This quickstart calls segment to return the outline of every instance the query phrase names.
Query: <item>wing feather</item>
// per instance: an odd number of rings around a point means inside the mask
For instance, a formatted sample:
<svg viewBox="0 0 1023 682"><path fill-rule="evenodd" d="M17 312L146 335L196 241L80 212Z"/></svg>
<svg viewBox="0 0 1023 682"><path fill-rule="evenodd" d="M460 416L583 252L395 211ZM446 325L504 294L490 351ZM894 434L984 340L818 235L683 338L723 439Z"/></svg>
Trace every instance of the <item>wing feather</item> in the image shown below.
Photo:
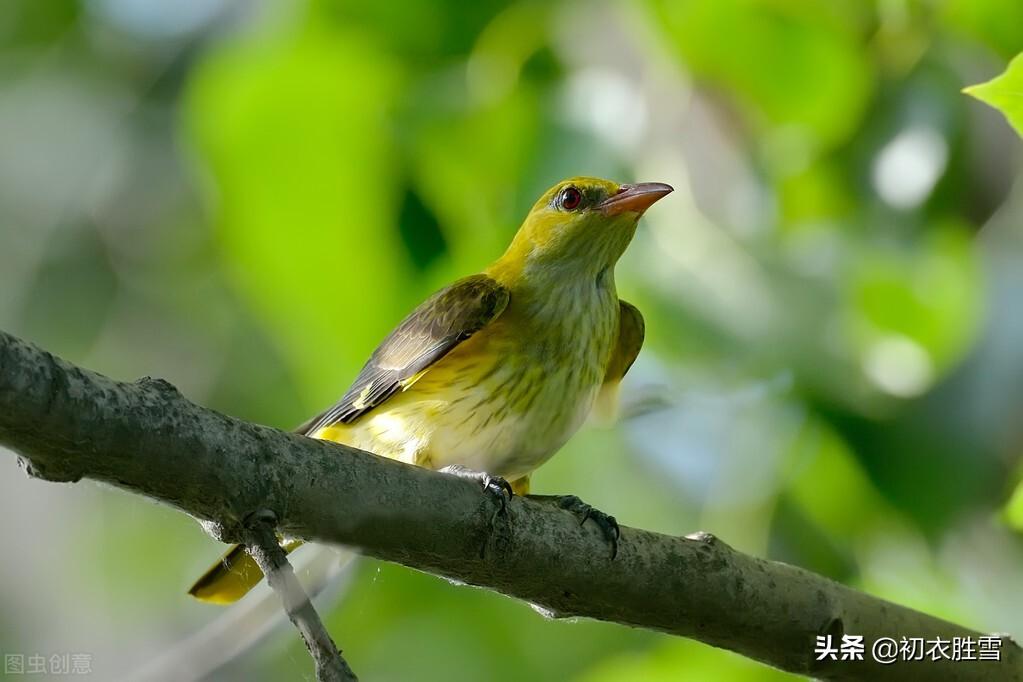
<svg viewBox="0 0 1023 682"><path fill-rule="evenodd" d="M620 309L619 336L605 375L605 383L619 381L624 377L635 361L642 347L645 336L645 323L641 313L634 305L619 299Z"/></svg>
<svg viewBox="0 0 1023 682"><path fill-rule="evenodd" d="M612 423L618 414L618 389L621 381L636 359L642 347L645 335L645 325L642 315L636 307L620 299L620 317L618 338L606 370L603 384L599 392L593 411L598 422Z"/></svg>
<svg viewBox="0 0 1023 682"><path fill-rule="evenodd" d="M509 292L490 277L481 274L465 278L434 294L407 316L383 341L373 353L350 388L336 404L298 429L299 433L308 434L334 424L351 422L383 403L394 394L411 386L434 364L458 345L498 317L508 304Z"/></svg>

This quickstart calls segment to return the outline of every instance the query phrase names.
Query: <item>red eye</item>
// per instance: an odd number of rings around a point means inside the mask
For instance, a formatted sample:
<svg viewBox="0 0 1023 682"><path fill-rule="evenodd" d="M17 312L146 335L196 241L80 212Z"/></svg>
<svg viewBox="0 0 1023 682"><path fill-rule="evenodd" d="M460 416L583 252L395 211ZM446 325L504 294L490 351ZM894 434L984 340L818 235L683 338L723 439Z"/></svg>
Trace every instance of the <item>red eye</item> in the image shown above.
<svg viewBox="0 0 1023 682"><path fill-rule="evenodd" d="M567 210L573 210L579 206L582 200L582 193L576 188L571 186L564 189L561 193L559 202L562 209Z"/></svg>

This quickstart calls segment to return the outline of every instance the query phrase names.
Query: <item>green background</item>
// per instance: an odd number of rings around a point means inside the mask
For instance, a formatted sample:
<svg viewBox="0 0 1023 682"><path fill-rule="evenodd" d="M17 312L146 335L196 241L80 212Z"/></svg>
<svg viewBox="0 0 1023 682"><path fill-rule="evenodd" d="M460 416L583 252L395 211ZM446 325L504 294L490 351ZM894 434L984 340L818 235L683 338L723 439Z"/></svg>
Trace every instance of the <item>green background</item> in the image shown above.
<svg viewBox="0 0 1023 682"><path fill-rule="evenodd" d="M713 532L740 550L798 564L873 593L984 630L1022 634L1023 496L1005 513L1023 454L1023 196L1019 141L1001 115L959 92L1000 72L1023 47L1023 5L1017 0L653 0L642 2L268 1L8 0L0 11L0 328L118 379L164 376L195 401L240 417L288 429L340 396L378 340L426 294L496 258L539 193L569 174L670 182L677 192L651 210L618 269L619 291L647 317L647 345L624 386L625 419L613 428L587 427L533 478L536 493L575 493L625 523L670 533ZM95 679L131 678L164 654L164 679L188 679L215 657L187 639L226 612L185 598L184 590L222 549L184 515L94 483L60 486L28 480L8 454L0 458L0 653L89 652ZM333 635L364 680L777 680L791 677L698 643L598 622L548 622L523 603L373 560L362 560L319 603ZM312 679L311 663L285 622L211 674L210 680Z"/></svg>

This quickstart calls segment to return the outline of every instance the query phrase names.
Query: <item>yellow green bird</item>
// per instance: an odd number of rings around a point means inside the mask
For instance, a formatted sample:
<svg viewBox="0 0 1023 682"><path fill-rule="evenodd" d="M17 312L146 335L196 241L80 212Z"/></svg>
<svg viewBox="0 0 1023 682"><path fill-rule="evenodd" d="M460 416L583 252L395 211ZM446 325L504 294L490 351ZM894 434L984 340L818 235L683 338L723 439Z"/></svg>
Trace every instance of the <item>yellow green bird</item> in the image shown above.
<svg viewBox="0 0 1023 682"><path fill-rule="evenodd" d="M598 401L613 404L617 386L639 353L644 337L644 321L637 308L617 298L613 268L633 238L641 214L673 189L662 183L621 184L596 178L576 177L556 184L537 200L505 253L481 273L464 278L429 297L396 327L373 353L350 388L336 404L298 429L301 434L344 444L412 464L476 478L491 492L528 494L530 473L545 462L576 432ZM263 578L261 572L240 546L235 546L192 587L190 594L206 602L229 603L239 599ZM600 524L617 550L617 526L614 520L570 496L548 498ZM291 540L284 545L289 551L301 543Z"/></svg>

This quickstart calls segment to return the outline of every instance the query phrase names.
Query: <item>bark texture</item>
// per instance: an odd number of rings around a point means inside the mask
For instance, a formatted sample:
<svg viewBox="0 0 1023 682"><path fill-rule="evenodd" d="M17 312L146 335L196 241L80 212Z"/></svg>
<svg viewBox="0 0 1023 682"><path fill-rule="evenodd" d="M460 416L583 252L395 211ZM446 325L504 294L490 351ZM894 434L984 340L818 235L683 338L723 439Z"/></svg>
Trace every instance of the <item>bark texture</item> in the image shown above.
<svg viewBox="0 0 1023 682"><path fill-rule="evenodd" d="M553 616L585 616L697 639L795 673L836 680L1023 680L1023 654L1009 637L1001 636L1000 661L926 661L885 665L871 661L869 646L876 638L982 636L978 632L871 596L799 568L742 554L707 533L678 538L622 526L618 555L613 561L600 529L550 505L514 497L491 531L495 502L470 481L387 460L362 451L241 421L191 403L166 381L148 378L125 384L72 365L28 343L0 331L0 443L18 452L29 475L52 481L74 482L86 476L171 505L197 518L210 533L227 542L251 540L245 521L255 512L270 510L285 534L357 547L367 554L527 600ZM844 633L863 636L868 648L864 661L815 661L815 637L829 634L839 640Z"/></svg>

